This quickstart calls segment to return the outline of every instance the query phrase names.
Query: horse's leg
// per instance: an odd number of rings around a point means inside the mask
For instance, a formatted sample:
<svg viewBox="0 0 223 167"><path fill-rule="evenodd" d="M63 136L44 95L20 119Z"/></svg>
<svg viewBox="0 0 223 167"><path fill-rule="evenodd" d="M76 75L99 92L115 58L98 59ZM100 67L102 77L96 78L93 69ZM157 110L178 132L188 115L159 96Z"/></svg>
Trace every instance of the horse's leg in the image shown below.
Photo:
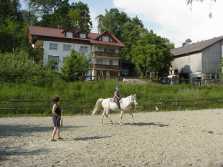
<svg viewBox="0 0 223 167"><path fill-rule="evenodd" d="M103 121L105 114L105 110L103 110L101 122L103 126Z"/></svg>
<svg viewBox="0 0 223 167"><path fill-rule="evenodd" d="M112 125L113 123L113 122L111 118L110 112L108 110L108 117L111 123Z"/></svg>
<svg viewBox="0 0 223 167"><path fill-rule="evenodd" d="M122 125L122 123L123 113L124 113L121 109L120 119L120 123L119 121L120 125Z"/></svg>
<svg viewBox="0 0 223 167"><path fill-rule="evenodd" d="M107 111L106 109L105 114L105 116L108 120L109 118L110 123L113 124L113 122L111 118L111 116L108 109Z"/></svg>
<svg viewBox="0 0 223 167"><path fill-rule="evenodd" d="M133 123L135 123L133 112L130 112L130 114L132 117Z"/></svg>

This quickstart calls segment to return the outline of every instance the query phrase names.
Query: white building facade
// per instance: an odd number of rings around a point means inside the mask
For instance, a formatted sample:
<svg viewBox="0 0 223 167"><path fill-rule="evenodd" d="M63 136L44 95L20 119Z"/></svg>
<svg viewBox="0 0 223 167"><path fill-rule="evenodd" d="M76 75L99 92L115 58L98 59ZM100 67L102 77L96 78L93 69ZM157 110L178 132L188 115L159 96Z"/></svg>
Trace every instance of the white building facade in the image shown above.
<svg viewBox="0 0 223 167"><path fill-rule="evenodd" d="M197 76L202 78L203 79L218 79L220 76L222 72L222 68L223 46L223 37L218 37L212 39L195 43L189 44L185 46L171 50L173 56L172 67L173 69L178 71L178 73L184 75L189 79L192 77L197 75Z"/></svg>
<svg viewBox="0 0 223 167"><path fill-rule="evenodd" d="M43 56L43 64L46 65L50 62L54 62L54 65L56 69L60 70L66 57L70 55L71 51L74 50L80 53L85 56L90 60L88 76L92 79L100 79L115 78L120 75L120 59L119 55L120 49L125 46L112 34L108 32L102 33L101 34L93 33L85 34L78 31L73 31L54 28L44 27L29 27L29 34L30 42L34 43L38 40L42 40Z"/></svg>
<svg viewBox="0 0 223 167"><path fill-rule="evenodd" d="M90 56L92 53L92 49L91 45L84 44L70 43L61 42L51 41L43 41L43 50L44 48L43 57L43 61L44 65L47 65L51 60L58 63L58 69L62 68L63 64L65 58L70 55L71 51L74 50L84 55L85 56L90 57Z"/></svg>

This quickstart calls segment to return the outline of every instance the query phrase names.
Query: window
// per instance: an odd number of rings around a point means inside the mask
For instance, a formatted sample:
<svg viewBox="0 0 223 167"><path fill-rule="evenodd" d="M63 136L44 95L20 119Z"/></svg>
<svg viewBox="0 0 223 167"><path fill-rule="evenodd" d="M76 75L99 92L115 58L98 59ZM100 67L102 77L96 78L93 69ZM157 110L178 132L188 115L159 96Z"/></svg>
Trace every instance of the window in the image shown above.
<svg viewBox="0 0 223 167"><path fill-rule="evenodd" d="M103 59L96 59L96 64L103 64Z"/></svg>
<svg viewBox="0 0 223 167"><path fill-rule="evenodd" d="M58 45L55 43L50 43L49 45L49 49L52 50L57 50Z"/></svg>
<svg viewBox="0 0 223 167"><path fill-rule="evenodd" d="M102 41L109 42L109 36L102 36Z"/></svg>
<svg viewBox="0 0 223 167"><path fill-rule="evenodd" d="M117 60L113 60L113 65L119 66L117 65L119 65L119 61Z"/></svg>
<svg viewBox="0 0 223 167"><path fill-rule="evenodd" d="M86 39L86 34L80 33L80 38L84 39L85 37Z"/></svg>
<svg viewBox="0 0 223 167"><path fill-rule="evenodd" d="M73 33L71 32L66 32L65 35L65 37L69 38L73 38Z"/></svg>
<svg viewBox="0 0 223 167"><path fill-rule="evenodd" d="M66 51L67 51L71 50L71 45L69 44L64 44L63 46L63 50Z"/></svg>
<svg viewBox="0 0 223 167"><path fill-rule="evenodd" d="M88 53L88 47L86 46L80 46L79 52L82 54L84 54Z"/></svg>
<svg viewBox="0 0 223 167"><path fill-rule="evenodd" d="M59 69L59 56L56 56L48 55L48 63L51 67L52 69L57 70Z"/></svg>
<svg viewBox="0 0 223 167"><path fill-rule="evenodd" d="M104 51L108 53L115 53L115 48L105 48Z"/></svg>
<svg viewBox="0 0 223 167"><path fill-rule="evenodd" d="M113 65L113 61L111 60L109 60L109 65Z"/></svg>
<svg viewBox="0 0 223 167"><path fill-rule="evenodd" d="M104 52L104 48L102 47L96 47L96 51L103 52Z"/></svg>

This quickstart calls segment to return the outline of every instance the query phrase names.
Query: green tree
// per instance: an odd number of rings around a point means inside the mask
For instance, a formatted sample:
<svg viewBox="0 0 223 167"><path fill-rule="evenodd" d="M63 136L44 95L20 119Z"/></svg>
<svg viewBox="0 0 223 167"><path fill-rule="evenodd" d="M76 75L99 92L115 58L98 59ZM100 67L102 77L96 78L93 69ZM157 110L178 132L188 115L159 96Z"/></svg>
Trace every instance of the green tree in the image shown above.
<svg viewBox="0 0 223 167"><path fill-rule="evenodd" d="M50 14L56 9L60 6L63 1L64 0L29 0L28 3L28 4L30 7L32 11L33 11L37 14L41 16L44 15Z"/></svg>
<svg viewBox="0 0 223 167"><path fill-rule="evenodd" d="M64 64L62 68L62 75L65 80L70 81L79 80L83 80L85 76L85 75L88 70L89 65L88 60L84 55L82 55L75 51L72 51L70 55L66 58L65 59Z"/></svg>
<svg viewBox="0 0 223 167"><path fill-rule="evenodd" d="M121 41L124 42L125 46L121 51L121 55L122 59L127 60L131 62L132 60L132 51L131 51L133 47L136 43L147 31L147 30L143 28L143 24L142 26L141 23L136 22L132 21L128 21L123 25L121 37Z"/></svg>
<svg viewBox="0 0 223 167"><path fill-rule="evenodd" d="M92 26L89 9L87 5L81 2L78 2L70 4L68 0L65 0L60 3L60 5L50 14L46 14L42 16L42 19L39 24L43 26L50 26L55 27L59 26L63 28L71 29L74 28L79 28L81 31L89 33Z"/></svg>
<svg viewBox="0 0 223 167"><path fill-rule="evenodd" d="M87 4L82 3L84 2L79 1L75 3L73 3L72 2L71 7L68 13L68 16L71 21L70 26L73 27L77 26L81 31L86 32L90 32L90 30L92 27L92 23L91 21L89 9Z"/></svg>
<svg viewBox="0 0 223 167"><path fill-rule="evenodd" d="M0 53L0 81L9 82L30 82L39 85L45 85L52 84L56 77L57 77L54 72L40 65L33 63L33 61L29 59L29 56L27 52L23 50L18 50L20 51L15 51L15 53L14 54L10 53Z"/></svg>
<svg viewBox="0 0 223 167"><path fill-rule="evenodd" d="M19 9L20 5L19 4L19 0L1 0L0 3L0 25L4 23L5 19L16 20L18 20L19 16Z"/></svg>
<svg viewBox="0 0 223 167"><path fill-rule="evenodd" d="M70 20L69 20L67 15L70 8L70 4L69 4L68 0L64 0L66 1L61 2L59 6L54 10L55 11L49 14L44 14L42 17L41 21L38 23L42 26L48 26L55 27L60 26L65 28L70 26Z"/></svg>
<svg viewBox="0 0 223 167"><path fill-rule="evenodd" d="M141 20L137 17L131 18L124 12L122 12L117 9L111 9L110 11L106 10L105 15L98 15L98 27L101 32L106 31L110 31L122 41L126 45L121 51L120 56L121 54L122 61L127 61L133 63L137 68L141 75L145 77L147 76L148 72L152 71L161 73L167 72L171 61L170 50L173 46L168 40L160 37L153 33L153 31L148 31L144 26Z"/></svg>
<svg viewBox="0 0 223 167"><path fill-rule="evenodd" d="M124 12L122 12L115 8L108 10L106 10L104 15L100 15L96 18L98 18L98 28L100 32L109 31L113 33L119 39L125 44L125 48L122 49L121 54L122 60L125 60L132 61L131 49L135 44L137 40L141 37L143 33L147 32L141 20L137 17L131 18Z"/></svg>
<svg viewBox="0 0 223 167"><path fill-rule="evenodd" d="M130 19L125 12L120 12L118 9L114 8L113 8L108 11L109 10L105 10L105 15L100 15L97 17L98 21L98 28L100 32L109 31L113 33L114 35L120 39L121 39L122 34L123 30L122 32L123 25L127 22L131 20Z"/></svg>
<svg viewBox="0 0 223 167"><path fill-rule="evenodd" d="M22 14L20 10L20 5L18 0L12 0L8 1L6 0L1 0L0 7L0 52L11 52L16 50L16 48L23 47L27 47L27 40L26 29L26 25L23 19Z"/></svg>
<svg viewBox="0 0 223 167"><path fill-rule="evenodd" d="M167 39L162 38L151 32L144 34L144 36L136 42L136 44L132 50L133 60L136 65L137 68L141 75L141 76L146 77L148 76L149 72L159 72L159 76L167 72L169 68L171 60L173 60L171 58L170 49L174 47L173 46Z"/></svg>

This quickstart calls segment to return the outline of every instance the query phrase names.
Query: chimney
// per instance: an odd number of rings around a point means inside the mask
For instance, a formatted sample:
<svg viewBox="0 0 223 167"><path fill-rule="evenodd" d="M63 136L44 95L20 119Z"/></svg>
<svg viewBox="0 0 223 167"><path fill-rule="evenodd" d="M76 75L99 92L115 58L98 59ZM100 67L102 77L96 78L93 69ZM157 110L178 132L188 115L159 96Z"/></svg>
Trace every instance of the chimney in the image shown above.
<svg viewBox="0 0 223 167"><path fill-rule="evenodd" d="M182 46L184 46L188 45L192 43L192 40L189 38L185 40L186 41L182 43Z"/></svg>

